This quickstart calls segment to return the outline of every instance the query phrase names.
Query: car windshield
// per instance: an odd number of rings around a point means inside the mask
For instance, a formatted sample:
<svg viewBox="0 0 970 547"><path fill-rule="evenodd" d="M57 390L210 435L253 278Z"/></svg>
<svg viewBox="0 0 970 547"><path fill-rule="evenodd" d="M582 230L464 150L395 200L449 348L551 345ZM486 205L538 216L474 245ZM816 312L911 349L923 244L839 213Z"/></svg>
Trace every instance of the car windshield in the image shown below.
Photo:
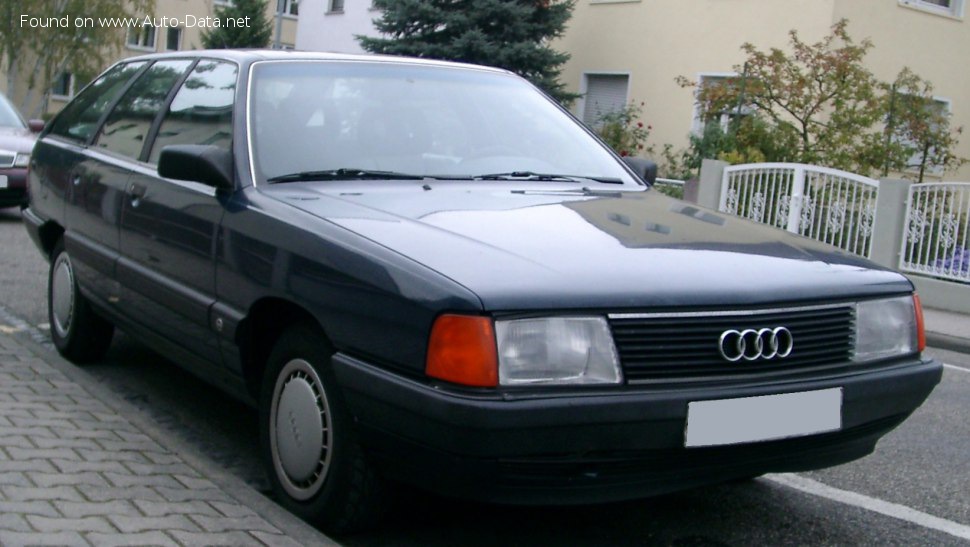
<svg viewBox="0 0 970 547"><path fill-rule="evenodd" d="M580 184L637 184L610 152L542 93L517 76L477 69L380 62L313 61L307 62L262 62L255 65L250 96L253 154L258 180L276 182L346 178L378 178L371 173L393 173L395 178L422 177L497 180L525 180Z"/></svg>
<svg viewBox="0 0 970 547"><path fill-rule="evenodd" d="M24 128L25 124L20 116L14 108L9 102L6 97L0 94L0 127L9 127Z"/></svg>

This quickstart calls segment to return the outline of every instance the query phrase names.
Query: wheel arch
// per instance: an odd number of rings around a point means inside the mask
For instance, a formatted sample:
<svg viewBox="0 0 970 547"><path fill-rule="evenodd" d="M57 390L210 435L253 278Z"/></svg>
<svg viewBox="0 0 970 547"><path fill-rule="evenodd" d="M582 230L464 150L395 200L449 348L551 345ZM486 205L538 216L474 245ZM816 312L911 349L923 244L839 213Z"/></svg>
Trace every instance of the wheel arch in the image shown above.
<svg viewBox="0 0 970 547"><path fill-rule="evenodd" d="M38 242L45 256L50 257L58 241L63 237L65 230L61 225L53 221L47 221L39 227L37 232Z"/></svg>
<svg viewBox="0 0 970 547"><path fill-rule="evenodd" d="M254 398L258 399L260 387L267 360L281 334L295 324L307 324L319 329L326 344L333 346L323 326L311 312L304 307L289 300L276 297L265 297L253 303L245 317L241 322L236 336L242 359L243 372L247 390Z"/></svg>

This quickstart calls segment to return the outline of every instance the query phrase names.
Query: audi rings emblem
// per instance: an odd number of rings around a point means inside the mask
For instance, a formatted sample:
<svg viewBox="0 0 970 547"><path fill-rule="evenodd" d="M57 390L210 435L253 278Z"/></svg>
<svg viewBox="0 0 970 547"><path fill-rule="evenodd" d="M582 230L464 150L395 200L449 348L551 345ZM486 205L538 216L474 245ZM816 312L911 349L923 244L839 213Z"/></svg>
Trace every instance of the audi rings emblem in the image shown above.
<svg viewBox="0 0 970 547"><path fill-rule="evenodd" d="M791 332L785 327L738 330L727 330L720 335L719 342L719 351L721 356L729 362L736 362L740 360L753 361L761 359L768 360L787 357L793 351L794 341Z"/></svg>

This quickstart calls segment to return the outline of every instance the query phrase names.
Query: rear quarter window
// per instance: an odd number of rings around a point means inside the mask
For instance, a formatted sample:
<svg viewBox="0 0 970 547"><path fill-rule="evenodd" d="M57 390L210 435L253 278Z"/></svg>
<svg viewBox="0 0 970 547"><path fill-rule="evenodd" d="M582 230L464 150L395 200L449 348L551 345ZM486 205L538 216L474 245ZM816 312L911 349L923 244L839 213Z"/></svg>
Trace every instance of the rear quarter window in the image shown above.
<svg viewBox="0 0 970 547"><path fill-rule="evenodd" d="M85 89L61 111L52 124L50 134L81 143L87 143L97 130L98 124L108 109L127 84L146 64L144 61L117 65L107 72Z"/></svg>

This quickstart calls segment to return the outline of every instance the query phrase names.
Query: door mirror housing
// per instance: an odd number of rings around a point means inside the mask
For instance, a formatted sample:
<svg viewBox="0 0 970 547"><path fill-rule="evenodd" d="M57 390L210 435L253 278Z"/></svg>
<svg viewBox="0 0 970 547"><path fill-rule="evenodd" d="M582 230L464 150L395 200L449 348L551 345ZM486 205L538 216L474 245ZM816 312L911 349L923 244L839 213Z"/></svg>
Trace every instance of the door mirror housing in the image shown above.
<svg viewBox="0 0 970 547"><path fill-rule="evenodd" d="M639 178L651 186L654 186L657 176L657 165L655 162L640 158L628 156L621 158L634 172Z"/></svg>
<svg viewBox="0 0 970 547"><path fill-rule="evenodd" d="M211 145L170 145L163 148L160 154L157 170L160 176L173 179L197 182L220 189L233 188L233 160L232 153L222 148Z"/></svg>
<svg viewBox="0 0 970 547"><path fill-rule="evenodd" d="M29 130L33 133L40 133L44 129L45 125L44 120L38 119L32 119L27 122Z"/></svg>

